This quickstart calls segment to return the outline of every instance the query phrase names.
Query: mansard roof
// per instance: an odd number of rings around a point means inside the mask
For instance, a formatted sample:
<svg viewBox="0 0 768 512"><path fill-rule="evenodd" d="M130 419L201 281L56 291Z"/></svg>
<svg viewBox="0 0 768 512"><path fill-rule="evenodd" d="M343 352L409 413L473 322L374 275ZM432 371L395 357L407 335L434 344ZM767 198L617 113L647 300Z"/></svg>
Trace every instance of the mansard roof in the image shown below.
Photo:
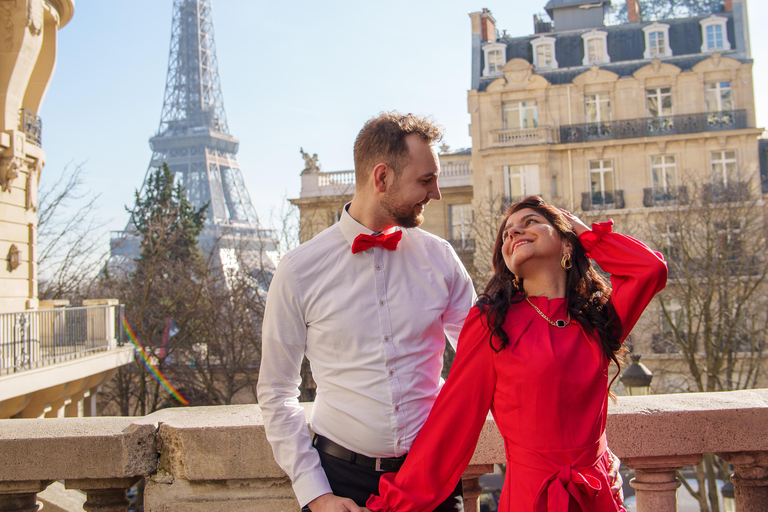
<svg viewBox="0 0 768 512"><path fill-rule="evenodd" d="M596 28L534 34L521 37L510 37L502 38L496 41L506 45L506 61L519 57L533 64L533 55L531 41L543 36L555 39L555 54L559 68L552 70L540 70L534 71L554 84L570 83L572 79L590 68L583 65L584 49L582 34L595 30L607 33L607 50L611 62L599 66L622 76L630 76L638 69L648 64L651 59L644 58L645 46L645 36L643 28L654 23L649 21ZM660 59L684 70L688 70L697 63L710 57L710 53L702 53L702 31L700 22L712 15L703 15L688 18L661 20L657 22L669 25L669 43L673 56ZM726 18L727 36L733 50L720 53L744 62L746 59L734 56L740 49L736 48L733 12L723 12L716 15ZM489 83L499 77L480 77L478 91L484 91ZM572 0L551 0L551 2L568 2Z"/></svg>

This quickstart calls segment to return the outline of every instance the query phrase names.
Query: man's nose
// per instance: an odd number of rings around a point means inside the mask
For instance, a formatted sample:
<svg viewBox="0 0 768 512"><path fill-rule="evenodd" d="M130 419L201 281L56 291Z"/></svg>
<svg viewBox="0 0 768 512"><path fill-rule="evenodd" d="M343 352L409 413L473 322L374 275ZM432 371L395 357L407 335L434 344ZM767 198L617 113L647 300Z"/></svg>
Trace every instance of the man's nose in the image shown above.
<svg viewBox="0 0 768 512"><path fill-rule="evenodd" d="M440 200L441 198L441 194L437 180L435 180L433 185L429 191L428 194L428 198L434 200Z"/></svg>

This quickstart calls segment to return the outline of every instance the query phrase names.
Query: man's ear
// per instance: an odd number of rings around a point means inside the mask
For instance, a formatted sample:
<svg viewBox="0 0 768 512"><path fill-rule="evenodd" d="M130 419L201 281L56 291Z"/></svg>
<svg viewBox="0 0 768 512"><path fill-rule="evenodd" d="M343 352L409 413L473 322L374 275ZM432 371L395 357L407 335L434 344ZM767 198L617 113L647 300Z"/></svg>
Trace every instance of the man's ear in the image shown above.
<svg viewBox="0 0 768 512"><path fill-rule="evenodd" d="M374 186L378 192L385 193L387 189L389 181L391 181L391 176L393 171L387 164L383 163L379 163L373 168L372 175Z"/></svg>

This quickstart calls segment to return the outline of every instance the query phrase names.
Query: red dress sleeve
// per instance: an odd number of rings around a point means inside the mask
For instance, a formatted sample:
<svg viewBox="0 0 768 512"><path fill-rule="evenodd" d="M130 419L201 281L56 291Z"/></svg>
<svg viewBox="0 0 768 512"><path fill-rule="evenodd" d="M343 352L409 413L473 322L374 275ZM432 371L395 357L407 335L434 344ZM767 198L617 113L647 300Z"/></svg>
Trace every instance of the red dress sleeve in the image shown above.
<svg viewBox="0 0 768 512"><path fill-rule="evenodd" d="M454 489L472 456L491 404L496 382L493 352L489 342L489 331L486 326L484 313L477 307L473 307L468 315L458 341L457 354L448 377L423 427L417 437L402 468L396 473L384 474L380 481L379 496L371 495L366 506L376 512L405 512L430 511L446 499Z"/></svg>
<svg viewBox="0 0 768 512"><path fill-rule="evenodd" d="M578 237L588 255L598 263L602 269L610 274L612 287L611 300L622 323L622 340L629 334L646 307L657 293L663 289L666 283L668 270L662 254L651 249L640 241L628 236L612 232L613 220L600 223L594 223L591 230L583 233Z"/></svg>

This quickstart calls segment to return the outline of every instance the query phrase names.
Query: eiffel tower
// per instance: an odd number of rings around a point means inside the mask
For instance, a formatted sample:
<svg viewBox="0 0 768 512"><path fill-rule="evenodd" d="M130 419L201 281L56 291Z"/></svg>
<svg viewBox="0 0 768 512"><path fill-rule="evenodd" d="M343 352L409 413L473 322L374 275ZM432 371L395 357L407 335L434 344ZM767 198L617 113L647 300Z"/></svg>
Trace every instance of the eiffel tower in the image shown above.
<svg viewBox="0 0 768 512"><path fill-rule="evenodd" d="M150 138L150 145L153 152L142 190L150 172L166 162L174 174L175 180L183 186L191 203L198 208L208 203L206 224L199 238L204 251L215 250L222 266L231 265L236 256L244 257L263 267L265 263L263 254L271 254L277 249L272 232L261 228L256 211L251 202L236 155L240 142L229 133L219 77L210 0L174 0L169 62L160 124L156 135ZM116 261L136 260L140 252L138 240L129 225L125 231L112 234L111 255ZM235 255L233 251L244 251L251 253Z"/></svg>

